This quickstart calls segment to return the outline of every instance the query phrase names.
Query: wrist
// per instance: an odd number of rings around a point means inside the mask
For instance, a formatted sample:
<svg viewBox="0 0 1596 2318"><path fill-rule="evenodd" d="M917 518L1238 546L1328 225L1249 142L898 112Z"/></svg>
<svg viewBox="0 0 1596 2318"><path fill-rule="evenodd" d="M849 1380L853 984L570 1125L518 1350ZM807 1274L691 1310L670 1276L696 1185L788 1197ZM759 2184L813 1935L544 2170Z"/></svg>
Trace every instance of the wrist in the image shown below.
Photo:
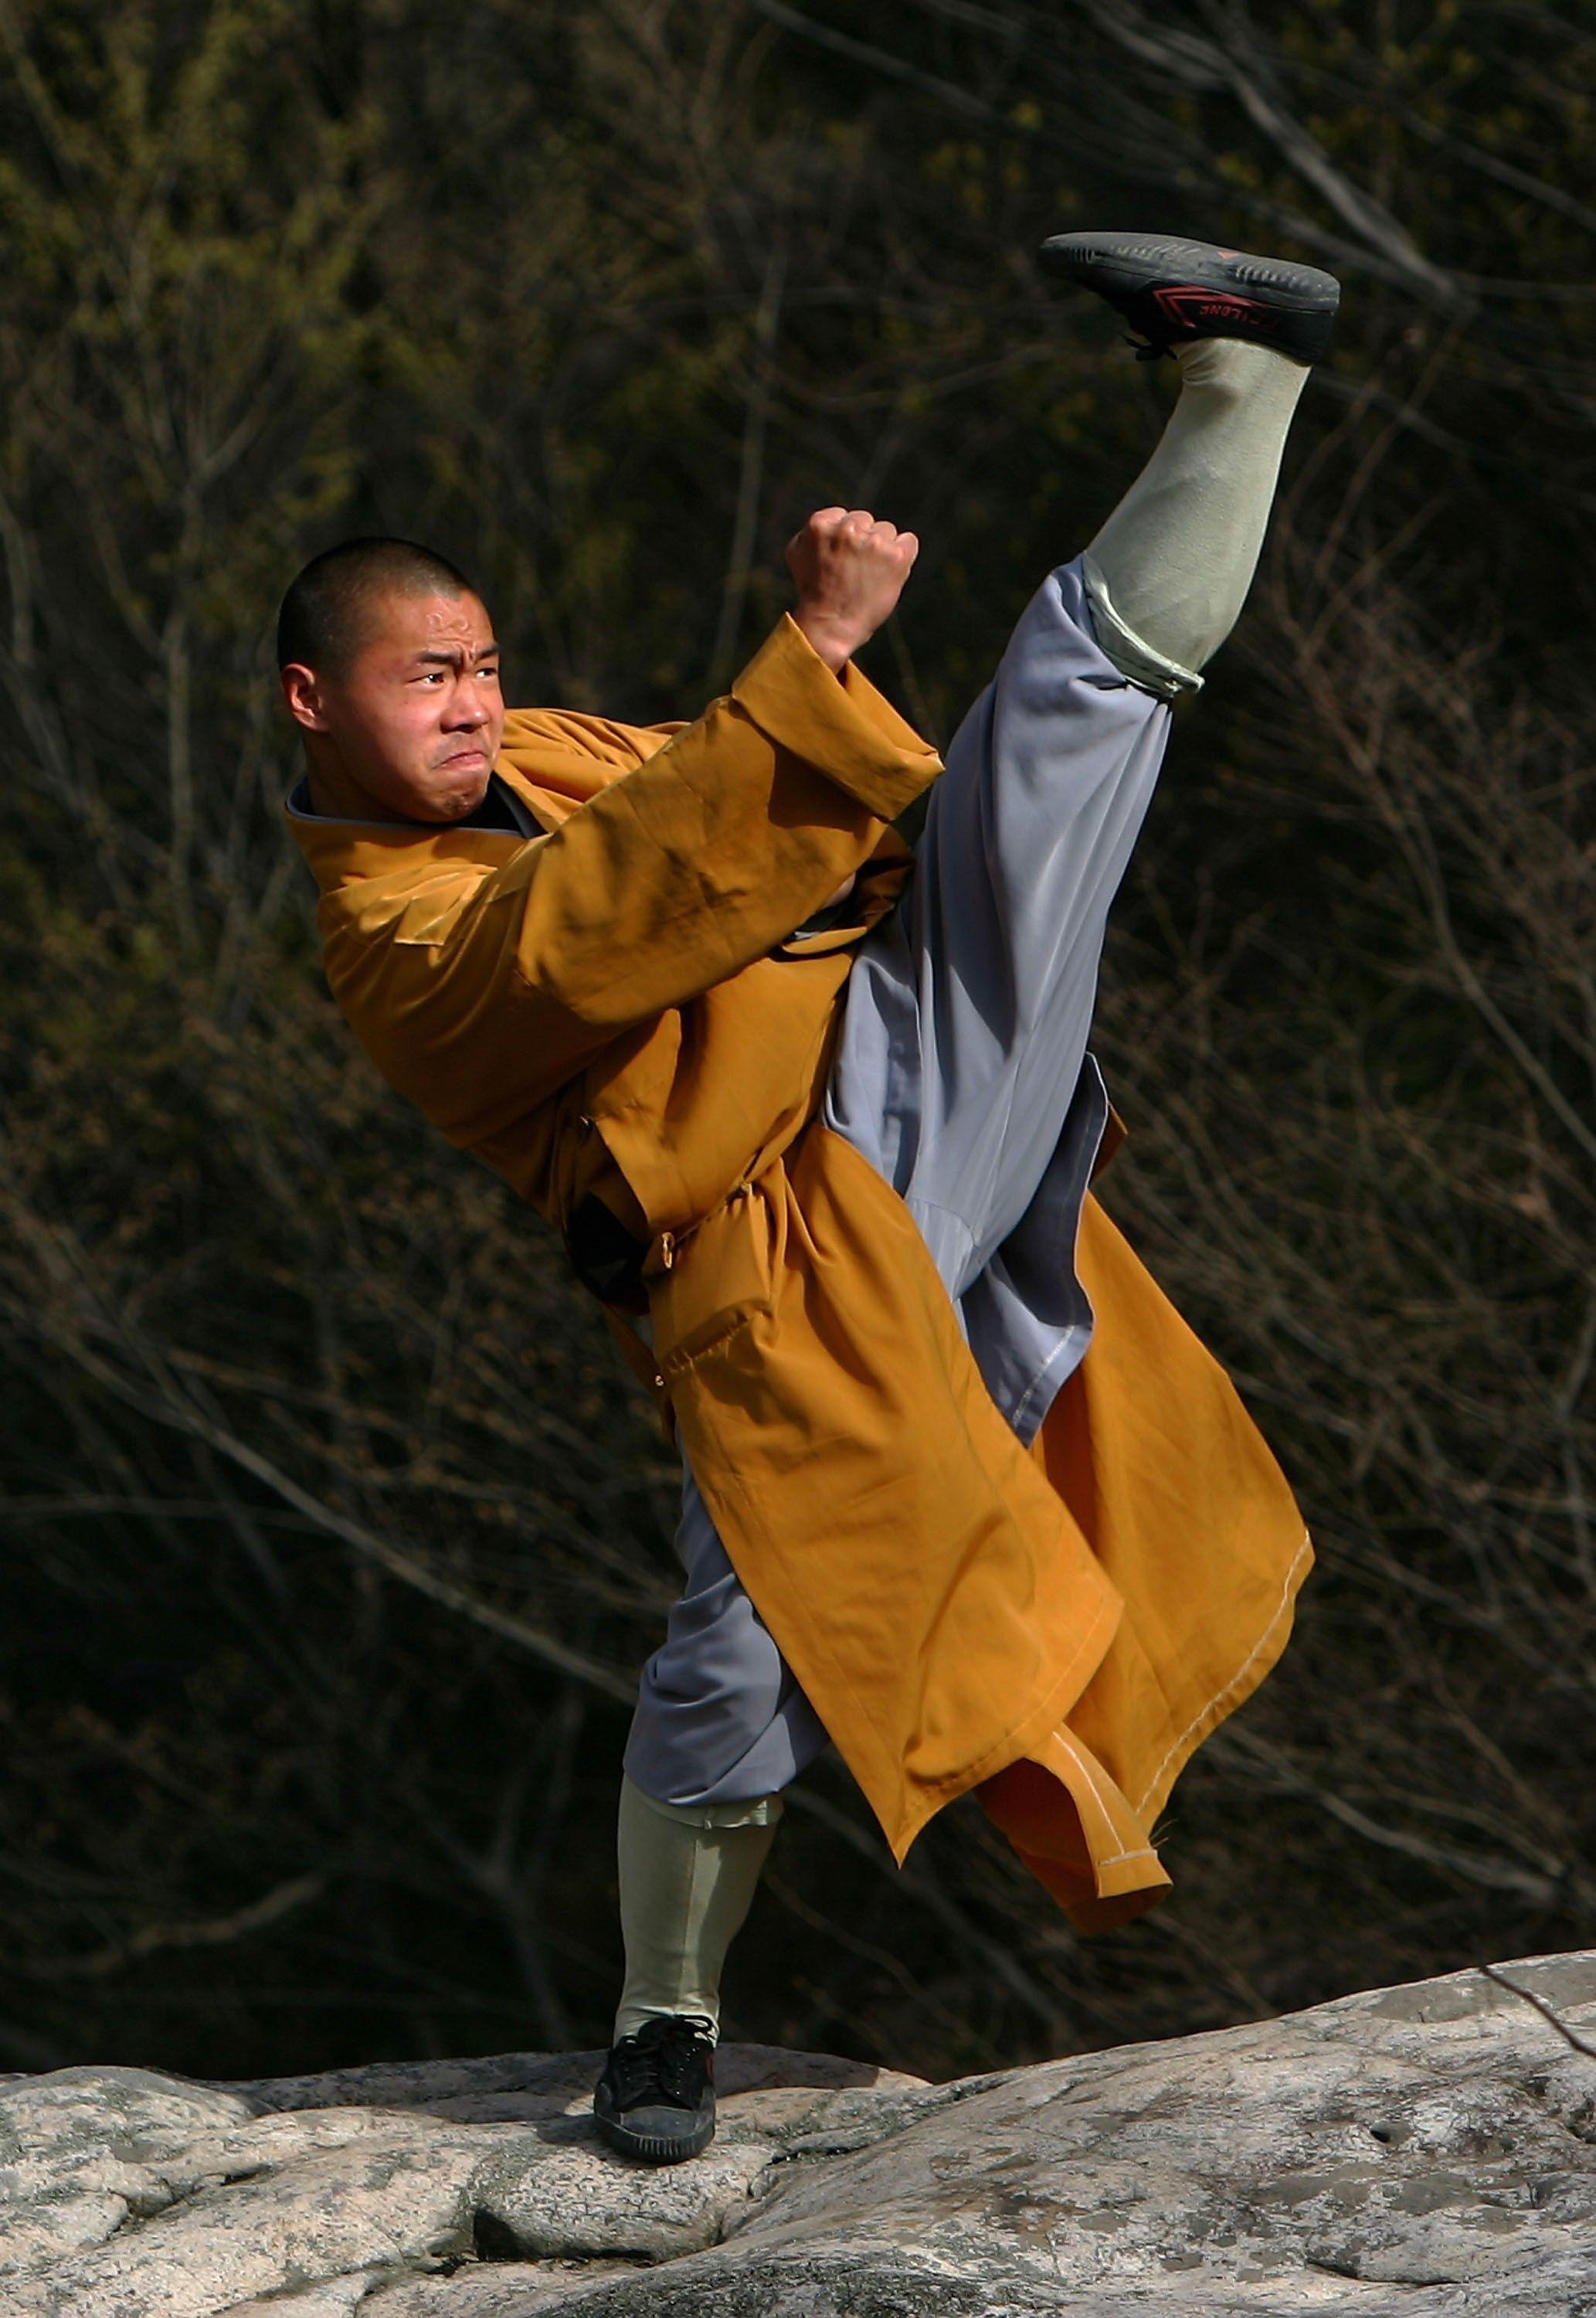
<svg viewBox="0 0 1596 2318"><path fill-rule="evenodd" d="M800 605L792 616L819 657L838 675L866 638L855 624L845 621L838 616Z"/></svg>

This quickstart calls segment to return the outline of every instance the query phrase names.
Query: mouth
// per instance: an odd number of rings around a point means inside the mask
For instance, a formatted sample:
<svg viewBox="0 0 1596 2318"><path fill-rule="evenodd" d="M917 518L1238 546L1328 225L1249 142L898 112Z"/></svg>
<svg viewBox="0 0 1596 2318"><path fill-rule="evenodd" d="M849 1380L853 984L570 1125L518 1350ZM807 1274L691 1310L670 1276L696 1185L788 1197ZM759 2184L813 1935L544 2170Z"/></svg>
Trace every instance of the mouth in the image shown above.
<svg viewBox="0 0 1596 2318"><path fill-rule="evenodd" d="M439 761L438 769L472 770L487 765L489 760L488 751L480 748L470 748L453 753Z"/></svg>

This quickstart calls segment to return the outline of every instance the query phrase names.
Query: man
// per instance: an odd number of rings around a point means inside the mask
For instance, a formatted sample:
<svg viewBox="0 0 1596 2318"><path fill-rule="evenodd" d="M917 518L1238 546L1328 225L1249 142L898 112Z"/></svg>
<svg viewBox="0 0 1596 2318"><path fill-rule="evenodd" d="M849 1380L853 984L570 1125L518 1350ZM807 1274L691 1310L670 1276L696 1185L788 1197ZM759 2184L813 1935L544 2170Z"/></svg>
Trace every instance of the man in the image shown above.
<svg viewBox="0 0 1596 2318"><path fill-rule="evenodd" d="M1289 1490L1226 1379L1148 1278L1087 1189L1120 1133L1086 1043L1106 916L1152 793L1175 696L1194 689L1246 597L1300 386L1328 340L1339 290L1327 274L1190 242L1113 234L1058 237L1043 264L1104 297L1183 373L1178 406L1147 467L1085 552L1045 580L941 766L852 661L899 599L918 543L863 510L822 509L788 545L798 602L723 697L691 724L641 728L551 709L505 713L487 610L453 568L403 541L352 542L309 564L285 597L279 633L283 689L308 756L288 816L322 887L319 920L332 991L390 1081L555 1223L683 1451L682 1596L644 1676L622 1780L618 1861L627 1976L595 2114L612 2145L652 2162L693 2155L711 2138L720 1977L794 1777L830 1738L861 1783L899 1860L930 1815L971 1788L1077 1925L1098 1929L1151 1905L1168 1886L1149 1829L1183 1762L1278 1657L1311 1551ZM913 855L888 825L934 783Z"/></svg>

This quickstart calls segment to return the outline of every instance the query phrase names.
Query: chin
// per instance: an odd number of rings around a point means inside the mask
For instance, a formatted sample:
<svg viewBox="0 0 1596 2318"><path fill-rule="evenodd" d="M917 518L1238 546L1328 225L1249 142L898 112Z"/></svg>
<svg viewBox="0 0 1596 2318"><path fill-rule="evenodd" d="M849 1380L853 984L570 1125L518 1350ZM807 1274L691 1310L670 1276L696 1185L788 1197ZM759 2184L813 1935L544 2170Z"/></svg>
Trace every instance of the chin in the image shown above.
<svg viewBox="0 0 1596 2318"><path fill-rule="evenodd" d="M466 783L440 793L435 791L428 797L425 810L426 818L445 823L457 821L470 813L480 804L487 793L491 767L483 769L480 776L474 775Z"/></svg>

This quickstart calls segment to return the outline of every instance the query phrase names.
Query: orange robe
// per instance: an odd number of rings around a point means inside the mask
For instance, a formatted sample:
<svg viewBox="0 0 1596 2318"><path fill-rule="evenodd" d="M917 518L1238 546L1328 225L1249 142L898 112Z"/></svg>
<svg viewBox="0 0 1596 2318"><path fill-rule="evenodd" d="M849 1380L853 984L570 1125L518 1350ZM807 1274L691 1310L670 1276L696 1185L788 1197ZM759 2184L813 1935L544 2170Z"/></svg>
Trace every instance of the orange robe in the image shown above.
<svg viewBox="0 0 1596 2318"><path fill-rule="evenodd" d="M1078 1927L1097 1929L1151 1905L1169 1885L1149 1830L1179 1769L1204 1736L1259 1684L1282 1649L1311 1551L1292 1493L1232 1387L1089 1193L1076 1264L1097 1316L1092 1344L1026 1451L990 1398L920 1234L896 1192L817 1118L854 947L901 890L910 857L887 826L941 770L937 758L853 667L839 682L785 619L731 688L692 725L640 728L548 709L512 713L497 768L546 834L290 819L322 890L318 917L331 990L380 1070L456 1144L477 1154L559 1227L590 1192L643 1239L655 1352L640 1370L679 1433L730 1560L867 1798L898 1859L937 1809L971 1788ZM859 922L797 947L786 937L855 869Z"/></svg>

